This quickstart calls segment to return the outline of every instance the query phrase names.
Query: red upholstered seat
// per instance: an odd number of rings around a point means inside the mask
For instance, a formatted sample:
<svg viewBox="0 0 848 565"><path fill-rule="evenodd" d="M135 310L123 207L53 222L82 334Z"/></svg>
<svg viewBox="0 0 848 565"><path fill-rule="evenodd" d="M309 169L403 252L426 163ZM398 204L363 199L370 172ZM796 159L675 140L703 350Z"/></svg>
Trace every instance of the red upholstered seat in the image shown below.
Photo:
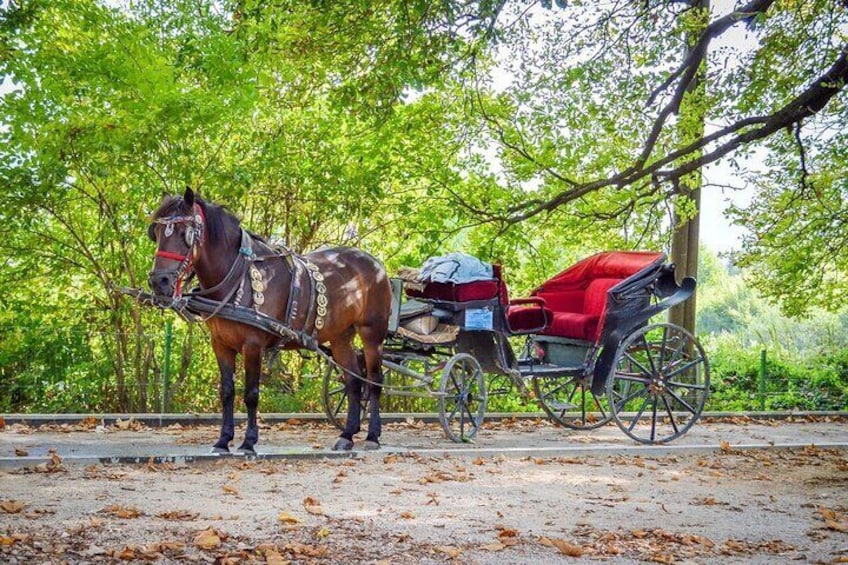
<svg viewBox="0 0 848 565"><path fill-rule="evenodd" d="M665 258L664 254L655 252L621 251L600 253L583 260L555 276L533 291L532 296L543 299L545 307L551 312L552 319L548 328L540 333L548 335L591 341L596 341L600 336L606 311L609 290L624 280L651 265Z"/></svg>

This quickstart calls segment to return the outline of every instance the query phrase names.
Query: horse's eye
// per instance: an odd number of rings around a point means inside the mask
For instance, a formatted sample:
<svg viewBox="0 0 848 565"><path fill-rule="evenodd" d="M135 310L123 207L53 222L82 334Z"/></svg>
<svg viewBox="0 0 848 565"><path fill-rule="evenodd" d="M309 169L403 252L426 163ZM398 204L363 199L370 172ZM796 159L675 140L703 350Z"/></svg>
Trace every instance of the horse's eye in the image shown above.
<svg viewBox="0 0 848 565"><path fill-rule="evenodd" d="M148 236L151 241L156 242L155 224L151 224L148 228L147 233Z"/></svg>

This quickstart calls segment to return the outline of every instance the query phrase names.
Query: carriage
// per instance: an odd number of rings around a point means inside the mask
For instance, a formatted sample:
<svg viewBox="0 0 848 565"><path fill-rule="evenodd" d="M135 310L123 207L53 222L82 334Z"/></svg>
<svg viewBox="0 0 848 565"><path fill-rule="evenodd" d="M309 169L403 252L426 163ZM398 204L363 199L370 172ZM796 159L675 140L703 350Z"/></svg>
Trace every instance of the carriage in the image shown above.
<svg viewBox="0 0 848 565"><path fill-rule="evenodd" d="M499 265L493 265L493 278L460 284L437 282L403 292L401 279L392 279L393 299L390 333L384 346L383 369L386 394L437 398L440 422L447 437L456 442L470 441L483 425L490 385L499 377L505 377L521 392L534 398L547 415L559 425L578 430L594 429L614 420L624 433L640 443L665 443L685 434L700 416L709 392L709 364L699 341L685 329L672 323L651 323L652 317L689 298L695 290L695 279L686 277L679 285L665 254L657 252L611 251L589 256L540 285L527 298L511 299ZM348 399L338 368L330 364L323 375L323 404L329 420L341 429Z"/></svg>
<svg viewBox="0 0 848 565"><path fill-rule="evenodd" d="M244 364L247 429L239 451L251 455L259 437L257 413L263 355L284 349L313 352L327 363L323 386L325 412L342 430L333 450L352 450L362 419L362 398L367 398L368 435L363 448L379 449L381 392L438 399L440 420L449 439L467 442L480 430L487 407L487 375L507 378L525 394L529 382L538 403L553 420L569 428L592 429L613 419L626 434L644 444L668 442L685 433L700 416L709 390L709 367L701 345L687 330L670 323L650 324L650 318L692 296L696 280L686 277L679 285L662 252L611 251L586 258L537 287L528 298L511 300L500 267L492 266L485 277L460 284L436 282L403 293L400 280L390 282L381 263L362 249L331 246L300 255L284 245L272 245L241 227L239 219L218 205L201 199L188 187L183 196L166 197L154 214L147 234L157 245L148 281L152 294L136 289L121 289L144 303L173 310L187 320L207 322L221 378L222 425L212 453L226 454L234 437L234 376L237 354ZM199 285L185 295L182 290L195 276ZM511 343L516 340L524 340L516 356ZM394 376L405 378L404 386L396 386ZM354 347L354 335L362 346L358 354ZM344 408L346 415L344 427L338 416Z"/></svg>

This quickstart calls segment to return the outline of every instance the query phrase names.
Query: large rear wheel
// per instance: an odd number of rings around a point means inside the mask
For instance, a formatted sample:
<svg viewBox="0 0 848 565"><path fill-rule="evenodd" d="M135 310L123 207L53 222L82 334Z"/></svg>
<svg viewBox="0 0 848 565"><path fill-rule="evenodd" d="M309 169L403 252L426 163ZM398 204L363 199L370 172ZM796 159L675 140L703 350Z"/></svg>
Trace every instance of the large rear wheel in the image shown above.
<svg viewBox="0 0 848 565"><path fill-rule="evenodd" d="M614 372L607 384L607 397L613 417L618 425L628 436L641 443L653 444L670 442L686 433L700 416L709 392L709 365L702 347L695 337L683 328L673 324L661 323L637 329L622 342L617 351Z"/></svg>

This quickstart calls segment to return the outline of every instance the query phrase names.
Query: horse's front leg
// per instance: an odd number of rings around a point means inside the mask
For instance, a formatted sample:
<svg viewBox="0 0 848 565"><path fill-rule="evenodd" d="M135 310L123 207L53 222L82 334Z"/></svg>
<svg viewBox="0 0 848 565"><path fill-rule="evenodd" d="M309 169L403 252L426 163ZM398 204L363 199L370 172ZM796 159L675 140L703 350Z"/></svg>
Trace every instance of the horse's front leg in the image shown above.
<svg viewBox="0 0 848 565"><path fill-rule="evenodd" d="M220 386L219 393L222 406L222 422L219 438L213 447L213 453L229 453L229 443L234 439L234 403L235 393L234 376L236 355L235 351L213 340L212 344L220 372Z"/></svg>
<svg viewBox="0 0 848 565"><path fill-rule="evenodd" d="M246 454L255 455L254 446L258 443L259 433L257 418L257 411L259 399L259 390L262 365L262 347L255 345L248 344L243 347L242 354L244 363L245 375L244 401L247 409L247 428L244 441L238 449Z"/></svg>

